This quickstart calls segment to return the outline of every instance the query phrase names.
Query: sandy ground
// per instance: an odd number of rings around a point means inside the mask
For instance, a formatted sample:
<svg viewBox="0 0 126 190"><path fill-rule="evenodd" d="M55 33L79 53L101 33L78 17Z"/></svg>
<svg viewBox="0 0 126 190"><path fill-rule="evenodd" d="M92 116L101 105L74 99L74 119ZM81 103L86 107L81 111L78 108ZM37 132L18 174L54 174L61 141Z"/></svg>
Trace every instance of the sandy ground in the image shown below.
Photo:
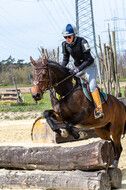
<svg viewBox="0 0 126 190"><path fill-rule="evenodd" d="M21 146L28 146L26 147L35 146L58 146L55 144L47 144L33 143L31 139L31 130L35 119L17 120L8 120L0 119L0 146L8 145ZM126 135L124 139L122 139L123 151L120 159L119 166L119 167L122 171L123 176L122 187L120 190L122 190L126 189L126 145ZM97 140L99 140L99 138L92 138L90 139L77 142L65 143L59 145L62 146L78 146L83 144L87 144Z"/></svg>

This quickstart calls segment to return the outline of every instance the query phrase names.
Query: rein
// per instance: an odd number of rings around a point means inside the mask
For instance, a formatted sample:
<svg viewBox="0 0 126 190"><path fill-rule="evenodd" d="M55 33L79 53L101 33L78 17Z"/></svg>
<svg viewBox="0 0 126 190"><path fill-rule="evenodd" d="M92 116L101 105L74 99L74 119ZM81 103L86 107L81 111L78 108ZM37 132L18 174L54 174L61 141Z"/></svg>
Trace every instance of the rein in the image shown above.
<svg viewBox="0 0 126 190"><path fill-rule="evenodd" d="M54 84L54 86L58 86L60 84L73 76L74 75L71 75L65 78L59 82Z"/></svg>

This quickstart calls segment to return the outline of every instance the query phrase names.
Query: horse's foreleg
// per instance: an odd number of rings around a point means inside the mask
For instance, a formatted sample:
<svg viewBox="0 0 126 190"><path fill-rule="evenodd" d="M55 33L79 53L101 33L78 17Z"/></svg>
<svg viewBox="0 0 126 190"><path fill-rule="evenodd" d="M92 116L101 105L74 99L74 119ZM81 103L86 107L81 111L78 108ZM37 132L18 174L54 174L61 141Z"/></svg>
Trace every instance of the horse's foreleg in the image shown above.
<svg viewBox="0 0 126 190"><path fill-rule="evenodd" d="M66 126L66 128L70 135L71 135L76 139L84 139L87 135L87 133L83 132L82 131L78 132L73 129L74 125L70 123L67 123Z"/></svg>
<svg viewBox="0 0 126 190"><path fill-rule="evenodd" d="M80 136L78 132L74 130L73 129L74 126L70 123L67 123L66 126L67 131L76 139L79 139Z"/></svg>
<svg viewBox="0 0 126 190"><path fill-rule="evenodd" d="M43 115L45 118L50 127L53 131L57 133L63 137L67 137L68 135L67 131L64 129L62 129L58 128L58 127L55 123L51 118L52 118L56 120L61 121L61 119L59 115L57 114L52 110L48 110L44 111Z"/></svg>

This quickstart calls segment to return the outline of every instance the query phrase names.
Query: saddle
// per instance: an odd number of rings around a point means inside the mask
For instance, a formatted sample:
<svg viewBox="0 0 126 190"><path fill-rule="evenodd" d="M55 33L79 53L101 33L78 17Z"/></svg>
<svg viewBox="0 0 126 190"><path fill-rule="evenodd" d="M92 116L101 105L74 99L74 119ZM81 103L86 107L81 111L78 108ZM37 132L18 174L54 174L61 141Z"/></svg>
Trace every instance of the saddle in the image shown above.
<svg viewBox="0 0 126 190"><path fill-rule="evenodd" d="M88 99L92 102L93 100L90 90L88 81L81 77L80 76L81 87L82 85L83 92ZM100 91L100 89L97 85L97 87L99 91L100 96L102 104L106 102L107 100L107 94L102 91Z"/></svg>

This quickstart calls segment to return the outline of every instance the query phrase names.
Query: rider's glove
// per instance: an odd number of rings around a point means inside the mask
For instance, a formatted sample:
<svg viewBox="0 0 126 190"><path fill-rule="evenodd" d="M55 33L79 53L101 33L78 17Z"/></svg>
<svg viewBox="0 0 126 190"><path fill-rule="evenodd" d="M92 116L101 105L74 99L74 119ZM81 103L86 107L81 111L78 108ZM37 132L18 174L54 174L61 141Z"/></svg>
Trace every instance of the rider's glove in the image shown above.
<svg viewBox="0 0 126 190"><path fill-rule="evenodd" d="M79 72L78 68L74 68L73 70L70 70L70 74L75 75Z"/></svg>

